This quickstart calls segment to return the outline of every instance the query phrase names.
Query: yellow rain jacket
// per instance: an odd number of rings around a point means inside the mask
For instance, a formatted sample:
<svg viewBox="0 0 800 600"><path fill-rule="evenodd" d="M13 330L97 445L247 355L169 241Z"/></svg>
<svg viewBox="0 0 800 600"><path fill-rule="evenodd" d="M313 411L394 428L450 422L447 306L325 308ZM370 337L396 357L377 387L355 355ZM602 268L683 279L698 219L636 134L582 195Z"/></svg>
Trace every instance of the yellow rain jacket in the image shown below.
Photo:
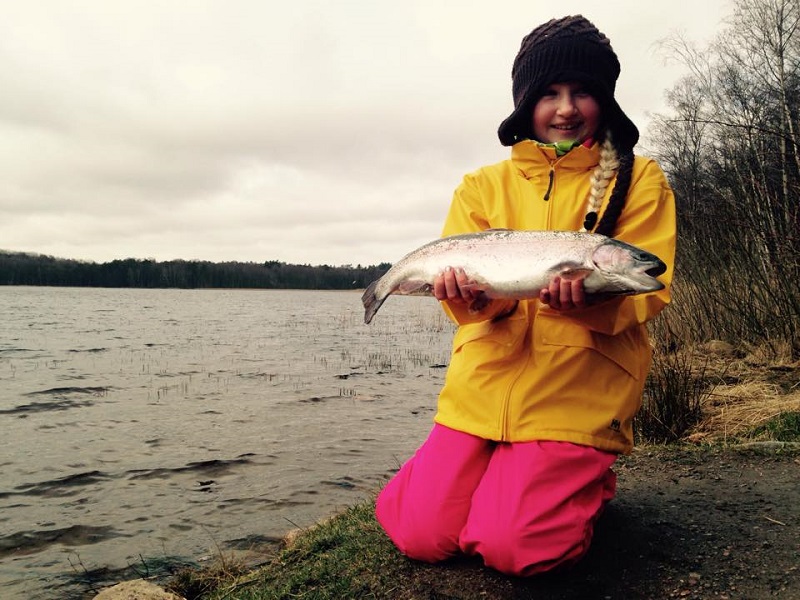
<svg viewBox="0 0 800 600"><path fill-rule="evenodd" d="M639 407L652 355L645 324L669 304L676 235L674 196L660 167L650 159L636 156L629 194L615 230L615 237L654 253L669 266L660 278L668 287L656 293L615 298L586 308L560 313L535 300L521 301L511 316L492 323L492 317L510 308L509 301L494 300L483 312L471 315L465 305L443 302L446 312L459 326L454 338L452 356L435 419L437 423L491 440L512 442L538 440L565 441L626 454L633 446L632 420ZM559 158L553 150L528 140L513 145L511 159L483 168L466 176L454 195L442 235L450 235L496 228L523 230L580 230L585 216L590 175L599 161L599 146L578 146ZM600 209L600 219L615 183L611 181Z"/></svg>

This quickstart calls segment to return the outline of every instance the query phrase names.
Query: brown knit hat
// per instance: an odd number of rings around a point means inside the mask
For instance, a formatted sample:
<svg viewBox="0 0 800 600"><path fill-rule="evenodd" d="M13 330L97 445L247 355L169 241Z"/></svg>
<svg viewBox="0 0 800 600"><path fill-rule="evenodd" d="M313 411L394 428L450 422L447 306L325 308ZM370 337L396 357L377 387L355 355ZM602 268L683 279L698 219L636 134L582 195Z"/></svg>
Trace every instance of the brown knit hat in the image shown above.
<svg viewBox="0 0 800 600"><path fill-rule="evenodd" d="M537 27L522 40L521 48L515 59L512 70L512 86L515 109L509 117L502 122L498 130L499 139L503 145L510 146L522 140L533 138L532 125L532 108L550 84L561 82L575 81L583 83L601 106L604 121L602 127L610 131L614 145L621 152L632 150L638 140L639 132L635 125L624 113L614 98L615 85L620 73L620 64L607 37L582 15L576 15L552 20Z"/></svg>

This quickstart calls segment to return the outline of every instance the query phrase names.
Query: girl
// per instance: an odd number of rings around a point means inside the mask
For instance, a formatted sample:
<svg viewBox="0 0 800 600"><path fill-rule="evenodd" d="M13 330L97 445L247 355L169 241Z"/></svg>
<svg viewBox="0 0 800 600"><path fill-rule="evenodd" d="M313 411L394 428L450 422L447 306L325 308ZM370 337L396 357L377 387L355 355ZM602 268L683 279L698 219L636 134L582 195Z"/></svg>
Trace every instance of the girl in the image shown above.
<svg viewBox="0 0 800 600"><path fill-rule="evenodd" d="M495 228L592 231L616 237L654 253L670 266L661 279L668 286L660 292L635 297L593 298L585 294L582 281L552 280L535 301L494 300L477 315L466 308L473 295L462 287L468 280L457 264L437 277L434 292L457 327L449 369L439 398L435 424L427 440L378 495L376 517L398 548L409 557L432 563L460 553L482 556L485 564L507 574L527 576L574 563L588 551L596 519L615 492L615 475L610 468L618 455L633 449L632 420L639 407L651 356L645 324L668 305L676 236L673 193L656 162L632 155L639 131L613 98L620 65L608 39L582 16L572 16L543 23L524 38L512 70L514 112L499 125L499 141L512 149L510 159L467 175L453 197L443 236Z"/></svg>

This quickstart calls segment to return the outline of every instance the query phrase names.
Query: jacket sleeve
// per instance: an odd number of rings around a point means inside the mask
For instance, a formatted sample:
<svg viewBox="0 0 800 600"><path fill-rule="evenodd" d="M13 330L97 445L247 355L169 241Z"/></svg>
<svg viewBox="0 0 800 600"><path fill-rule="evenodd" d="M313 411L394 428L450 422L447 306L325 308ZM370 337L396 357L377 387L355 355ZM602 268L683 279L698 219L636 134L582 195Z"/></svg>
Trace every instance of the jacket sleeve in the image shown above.
<svg viewBox="0 0 800 600"><path fill-rule="evenodd" d="M668 270L658 278L667 286L660 291L641 295L617 298L583 309L560 314L564 317L579 323L590 330L609 335L615 335L631 327L643 324L655 317L669 304L671 297L670 287L673 275L676 243L676 220L674 195L661 168L652 159L637 158L643 165L631 185L628 196L617 226L615 237L653 253L666 263Z"/></svg>
<svg viewBox="0 0 800 600"><path fill-rule="evenodd" d="M442 237L453 235L483 231L492 228L503 228L506 224L491 223L487 215L485 204L478 185L478 173L473 173L465 176L462 182L455 191L442 232ZM473 312L467 305L445 301L441 303L446 313L451 320L458 325L489 320L507 312L513 311L517 301L511 300L492 300L481 311ZM449 265L456 268L461 265Z"/></svg>

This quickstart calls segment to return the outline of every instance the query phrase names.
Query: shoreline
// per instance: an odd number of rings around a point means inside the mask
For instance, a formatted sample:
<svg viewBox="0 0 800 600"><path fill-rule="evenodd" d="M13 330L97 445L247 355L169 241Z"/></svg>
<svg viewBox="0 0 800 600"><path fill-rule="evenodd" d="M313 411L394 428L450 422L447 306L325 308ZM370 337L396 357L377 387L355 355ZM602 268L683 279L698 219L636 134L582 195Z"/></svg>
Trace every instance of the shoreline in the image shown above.
<svg viewBox="0 0 800 600"><path fill-rule="evenodd" d="M800 467L800 443L766 440L726 446L680 444L640 446L618 461L619 492L600 521L589 554L571 570L528 579L510 578L482 566L478 559L461 557L435 565L416 563L399 554L373 518L374 497L361 502L292 535L291 531L273 559L224 580L217 564L182 575L183 585L195 590L199 581L215 580L216 592L187 598L221 599L234 588L242 592L237 598L435 598L510 598L550 600L603 597L648 598L735 598L741 589L748 589L748 600L772 599L775 592L800 594L800 571L798 567L800 522L793 508L800 494L795 487ZM162 590L180 591L174 582L162 582Z"/></svg>

